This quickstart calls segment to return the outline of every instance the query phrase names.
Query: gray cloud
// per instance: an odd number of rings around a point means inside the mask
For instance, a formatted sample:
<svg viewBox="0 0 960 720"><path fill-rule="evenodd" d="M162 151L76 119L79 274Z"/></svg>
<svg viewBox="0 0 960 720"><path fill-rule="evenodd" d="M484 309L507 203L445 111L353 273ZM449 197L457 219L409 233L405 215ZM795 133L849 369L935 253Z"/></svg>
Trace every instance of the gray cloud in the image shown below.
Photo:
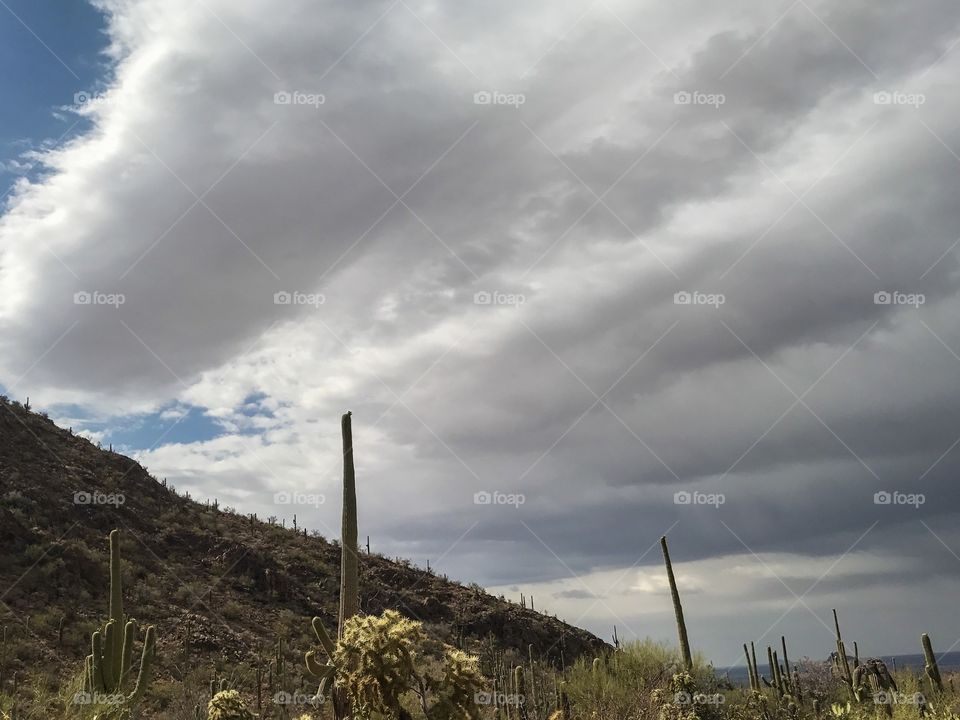
<svg viewBox="0 0 960 720"><path fill-rule="evenodd" d="M415 3L292 8L280 15L262 3L165 9L142 0L109 4L116 80L89 134L44 155L50 174L18 192L1 221L0 381L41 404L75 403L100 413L156 410L174 400L204 408L230 431L216 440L144 450L144 461L174 481L261 515L291 513L271 500L280 488L325 493L329 503L297 510L300 521L335 529L338 468L336 417L348 406L355 413L363 529L386 554L408 554L465 579L505 588L537 584L574 619L594 605L584 622L607 635L602 606L635 599L636 591L593 580L609 572L655 571L658 537L666 531L695 612L726 617L723 631L697 633L713 655L749 635L777 600L789 603L817 579L795 571L744 576L738 588L761 613L736 620L734 590L706 605L720 573L786 552L795 567L855 550L889 557L894 571L839 569L814 587L809 602L820 613L846 593L851 604L874 603L879 618L919 587L939 585L954 573L955 522L958 421L957 237L956 39L960 10L944 0L926 0L908 11L892 2L798 3L785 16L758 2L737 16L683 2L664 7L598 7L577 23L560 8L467 5L454 12ZM273 410L252 434L242 406L261 393ZM121 307L74 305L74 292L123 293ZM925 494L920 507L874 504L881 490ZM473 104L480 90L524 94L522 106ZM723 494L720 507L674 504L677 491ZM723 305L677 305L679 291L723 294ZM278 292L323 293L322 305L274 304ZM324 94L322 105L274 104L281 91ZM877 304L877 292L923 294L923 305ZM923 105L876 103L875 93L923 94ZM684 91L723 95L717 106L674 101ZM480 491L524 497L512 504L476 504ZM813 619L803 607L783 622L796 632ZM640 583L655 605L663 589Z"/></svg>

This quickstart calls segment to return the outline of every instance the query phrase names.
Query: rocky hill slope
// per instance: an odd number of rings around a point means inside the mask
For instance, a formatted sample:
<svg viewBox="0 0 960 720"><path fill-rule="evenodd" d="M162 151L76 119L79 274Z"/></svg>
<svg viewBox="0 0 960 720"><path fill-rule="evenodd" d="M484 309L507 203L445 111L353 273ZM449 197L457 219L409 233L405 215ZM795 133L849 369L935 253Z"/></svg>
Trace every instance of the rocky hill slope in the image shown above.
<svg viewBox="0 0 960 720"><path fill-rule="evenodd" d="M314 682L303 670L303 652L315 646L308 619L318 614L331 629L336 625L339 578L339 547L322 537L275 525L183 497L155 479L133 459L102 449L15 402L0 399L0 619L7 636L0 653L0 691L10 693L15 673L20 684L37 673L61 679L77 676L88 647L90 634L106 613L108 578L107 534L115 527L121 530L125 603L128 614L157 627L159 676L178 688L191 668L204 667L220 675L249 676L255 666L269 673L279 638L292 687L310 687ZM361 557L361 609L368 614L391 608L424 622L430 631L451 644L461 643L474 652L490 652L493 646L525 656L532 644L534 653L555 664L570 663L581 654L598 652L605 644L588 632L487 594L478 586L466 586L376 554ZM124 504L85 504L77 493L124 494Z"/></svg>

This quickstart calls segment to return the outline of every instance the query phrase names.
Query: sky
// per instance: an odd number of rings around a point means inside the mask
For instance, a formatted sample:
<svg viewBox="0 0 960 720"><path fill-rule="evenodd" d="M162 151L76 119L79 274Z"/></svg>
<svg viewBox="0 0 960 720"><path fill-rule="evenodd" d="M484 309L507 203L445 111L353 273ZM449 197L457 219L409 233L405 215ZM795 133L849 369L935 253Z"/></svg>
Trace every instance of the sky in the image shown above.
<svg viewBox="0 0 960 720"><path fill-rule="evenodd" d="M537 608L599 633L674 641L673 616L657 540L667 533L692 642L719 666L741 663L742 643L790 640L792 656L824 657L833 649L831 607L863 654L914 653L926 631L939 652L960 647L953 599L960 588L960 346L958 266L960 259L960 6L950 0L738 1L713 7L689 0L438 4L419 0L272 3L265 0L97 0L92 4L3 0L0 4L0 194L0 390L141 461L153 474L201 498L338 535L341 412L353 411L361 533L373 547L516 599L533 594Z"/></svg>

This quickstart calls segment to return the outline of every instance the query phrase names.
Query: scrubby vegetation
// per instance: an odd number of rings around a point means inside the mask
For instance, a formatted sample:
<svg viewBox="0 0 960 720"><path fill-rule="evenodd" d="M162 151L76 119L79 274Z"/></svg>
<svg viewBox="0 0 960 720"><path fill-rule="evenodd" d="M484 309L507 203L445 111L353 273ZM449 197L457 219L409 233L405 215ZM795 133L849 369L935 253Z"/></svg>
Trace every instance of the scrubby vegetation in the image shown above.
<svg viewBox="0 0 960 720"><path fill-rule="evenodd" d="M660 542L677 625L677 648L648 641L596 647L596 653L568 652L566 632L550 644L518 646L493 635L471 639L462 630L441 632L390 608L364 611L361 553L357 541L357 512L350 413L342 418L344 469L339 596L336 633L329 632L322 615L308 619L275 605L280 620L273 641L273 658L246 665L223 658L205 668L189 641L167 642L176 625L153 622L151 596L141 590L150 573L125 566L122 554L124 533L116 528L109 533L109 566L106 575L94 570L95 556L82 554L107 609L96 623L87 622L89 654L58 673L28 672L30 663L44 664L46 647L21 634L14 638L4 626L0 651L0 719L129 720L143 717L176 720L550 720L871 720L875 718L928 718L932 720L959 720L960 700L954 690L954 678L941 672L930 637L920 636L927 667L922 676L905 669L891 671L880 658L860 658L856 642L850 658L835 610L836 652L825 663L805 659L791 664L786 638L766 650L766 673L753 642L743 645L749 680L741 687L718 675L691 647L666 538ZM54 634L61 649L68 617L41 611L22 623L34 636ZM151 623L145 627L125 611L123 576L136 578L126 597L137 600L137 613ZM222 604L223 615L241 620L245 608L232 599ZM276 573L265 580L268 598L282 586ZM288 664L291 653L302 658L295 672Z"/></svg>

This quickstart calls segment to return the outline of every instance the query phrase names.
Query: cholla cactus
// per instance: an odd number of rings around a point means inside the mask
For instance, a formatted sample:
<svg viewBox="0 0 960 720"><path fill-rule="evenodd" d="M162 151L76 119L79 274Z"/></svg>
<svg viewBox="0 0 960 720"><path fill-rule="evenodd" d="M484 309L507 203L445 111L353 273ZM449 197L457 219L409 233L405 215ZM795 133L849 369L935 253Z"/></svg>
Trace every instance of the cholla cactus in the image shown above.
<svg viewBox="0 0 960 720"><path fill-rule="evenodd" d="M237 690L225 690L217 693L209 702L207 720L254 720L254 716L245 706Z"/></svg>
<svg viewBox="0 0 960 720"><path fill-rule="evenodd" d="M474 719L480 717L480 711L476 701L476 695L484 688L484 680L480 672L477 658L457 649L447 648L444 659L443 673L436 687L436 699L428 714L429 720L445 720L456 717Z"/></svg>
<svg viewBox="0 0 960 720"><path fill-rule="evenodd" d="M398 612L388 610L381 616L355 616L347 620L334 655L334 664L339 676L337 683L345 687L355 708L366 715L375 712L397 715L400 709L400 697L410 689L410 679L416 671L414 655L427 638L420 624L402 617Z"/></svg>
<svg viewBox="0 0 960 720"><path fill-rule="evenodd" d="M406 720L412 717L404 706L404 700L415 701L426 720L447 720L451 718L480 718L480 709L474 696L485 687L477 659L461 651L430 639L420 623L405 618L395 611L387 610L380 616L354 616L346 621L342 639L336 644L332 657L331 679L347 694L357 719L379 715Z"/></svg>

